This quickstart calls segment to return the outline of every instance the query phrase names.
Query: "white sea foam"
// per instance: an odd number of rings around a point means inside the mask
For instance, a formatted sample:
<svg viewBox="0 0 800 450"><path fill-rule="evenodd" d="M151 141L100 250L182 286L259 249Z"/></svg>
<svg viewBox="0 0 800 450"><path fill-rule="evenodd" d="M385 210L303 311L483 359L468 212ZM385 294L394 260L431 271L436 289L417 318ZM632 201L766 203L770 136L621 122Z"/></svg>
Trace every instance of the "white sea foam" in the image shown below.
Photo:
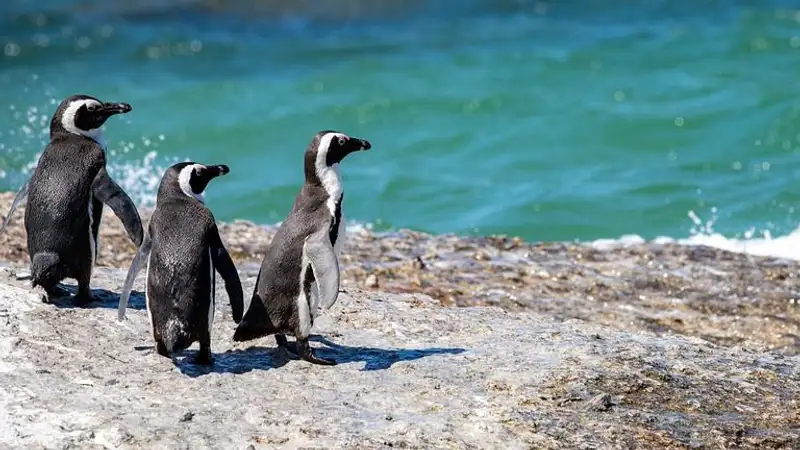
<svg viewBox="0 0 800 450"><path fill-rule="evenodd" d="M796 260L800 260L800 227L783 236L773 237L769 230L758 231L751 228L742 233L742 238L727 237L713 230L716 219L716 209L712 209L712 218L704 223L693 210L688 212L689 218L696 224L690 230L689 236L684 238L658 237L652 240L653 243L676 243L682 245L703 245L733 252L743 253L758 256L764 256ZM599 239L588 243L598 249L606 249L615 247L646 243L645 239L638 235L624 235L617 239Z"/></svg>
<svg viewBox="0 0 800 450"><path fill-rule="evenodd" d="M181 158L173 157L168 160L160 158L157 151L159 141L163 141L165 137L161 134L157 140L142 136L142 145L132 142L123 142L117 147L109 146L108 153L108 165L109 173L133 200L139 206L154 206L156 194L163 173L169 166L181 160ZM139 146L143 146L147 151L140 160L123 159L123 155L129 156Z"/></svg>

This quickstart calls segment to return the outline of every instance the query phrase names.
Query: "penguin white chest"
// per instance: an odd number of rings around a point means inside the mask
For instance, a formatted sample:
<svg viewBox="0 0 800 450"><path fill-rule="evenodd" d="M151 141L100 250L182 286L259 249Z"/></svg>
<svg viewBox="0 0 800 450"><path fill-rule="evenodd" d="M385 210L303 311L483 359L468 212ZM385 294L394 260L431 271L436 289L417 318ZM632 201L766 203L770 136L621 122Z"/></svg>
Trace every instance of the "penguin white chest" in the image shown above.
<svg viewBox="0 0 800 450"><path fill-rule="evenodd" d="M97 258L98 246L99 240L99 236L96 236L93 229L94 225L94 218L93 197L92 195L89 196L88 209L89 225L88 230L89 236L90 258L90 272L96 262ZM99 233L99 226L98 228L98 235Z"/></svg>
<svg viewBox="0 0 800 450"><path fill-rule="evenodd" d="M317 172L324 189L328 196L326 203L327 208L330 213L332 222L336 220L337 209L338 207L340 219L337 225L337 238L335 243L333 243L334 251L338 258L345 236L345 219L342 208L343 191L343 187L340 175L338 169L338 164L334 164L329 167L321 167L318 163Z"/></svg>
<svg viewBox="0 0 800 450"><path fill-rule="evenodd" d="M208 260L210 275L210 291L209 300L208 323L208 329L210 333L212 327L214 318L215 310L215 272L212 254L210 247L208 251L209 262Z"/></svg>
<svg viewBox="0 0 800 450"><path fill-rule="evenodd" d="M97 250L93 230L93 208L91 195L88 203L89 233L90 261L90 266L94 265Z"/></svg>
<svg viewBox="0 0 800 450"><path fill-rule="evenodd" d="M346 236L346 232L345 217L340 204L340 219L337 226L337 237L336 241L333 245L337 260L340 256L342 246Z"/></svg>
<svg viewBox="0 0 800 450"><path fill-rule="evenodd" d="M153 316L148 287L149 285L148 279L149 281L150 262L152 254L148 254L147 263L145 269L145 300L149 323L153 334L153 338L156 339L155 330L153 324Z"/></svg>
<svg viewBox="0 0 800 450"><path fill-rule="evenodd" d="M301 338L307 337L310 333L312 325L312 316L316 314L319 294L316 288L316 283L312 283L310 287L310 292L311 299L307 298L305 290L305 283L306 273L309 268L310 262L304 250L303 250L301 262L301 268L299 282L299 292L296 301L299 333Z"/></svg>

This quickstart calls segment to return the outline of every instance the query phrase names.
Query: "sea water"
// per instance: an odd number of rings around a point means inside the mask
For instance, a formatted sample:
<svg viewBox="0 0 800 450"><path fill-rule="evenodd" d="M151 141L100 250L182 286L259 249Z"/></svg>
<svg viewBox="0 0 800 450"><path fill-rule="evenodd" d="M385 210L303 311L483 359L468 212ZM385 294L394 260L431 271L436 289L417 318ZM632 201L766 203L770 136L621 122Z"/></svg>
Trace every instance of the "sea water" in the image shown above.
<svg viewBox="0 0 800 450"><path fill-rule="evenodd" d="M265 224L281 221L289 210L302 181L303 153L315 131L333 129L370 140L373 150L349 156L342 165L346 218L378 230L406 228L436 233L480 234L505 233L536 241L592 241L598 244L664 239L800 258L798 219L800 156L800 7L788 1L518 1L320 0L316 2L168 0L101 1L5 0L0 8L0 190L16 190L30 173L47 141L48 122L59 100L78 92L134 105L132 113L111 118L106 127L109 166L115 179L142 205L152 205L163 169L182 159L230 166L231 174L214 181L207 192L208 204L219 220L246 219Z"/></svg>

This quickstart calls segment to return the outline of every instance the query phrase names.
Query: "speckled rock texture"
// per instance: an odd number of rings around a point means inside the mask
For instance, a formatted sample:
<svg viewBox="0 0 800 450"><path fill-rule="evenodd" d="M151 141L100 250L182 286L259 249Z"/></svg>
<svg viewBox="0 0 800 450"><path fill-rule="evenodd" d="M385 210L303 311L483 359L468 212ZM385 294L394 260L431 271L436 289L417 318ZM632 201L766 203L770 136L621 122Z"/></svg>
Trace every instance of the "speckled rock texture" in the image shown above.
<svg viewBox="0 0 800 450"><path fill-rule="evenodd" d="M541 242L534 243L507 236L473 236L433 235L407 230L381 233L350 227L341 254L343 287L386 293L426 294L445 306L498 306L508 311L530 311L565 320L576 318L626 331L699 337L717 344L792 356L800 354L800 261L751 256L702 246L653 243L596 246L585 244ZM222 238L236 264L243 268L258 265L278 227L239 221L218 224ZM107 207L100 230L99 266L128 268L135 251L120 222ZM18 210L6 232L0 235L0 260L27 266L28 262L22 208ZM14 194L0 193L0 213L5 214ZM145 224L150 216L150 209L139 211Z"/></svg>
<svg viewBox="0 0 800 450"><path fill-rule="evenodd" d="M155 354L142 295L144 276L139 275L125 323L116 322L116 308L125 270L98 267L92 285L98 301L87 308L73 308L68 298L47 305L20 275L25 265L9 265L0 271L0 448L91 449L445 448L578 449L679 448L800 448L800 357L717 345L694 337L626 331L575 319L559 320L533 312L508 312L496 307L448 308L424 294L394 294L348 288L336 305L316 322L313 343L320 355L340 361L336 367L315 366L278 352L271 337L245 343L232 343L233 325L223 286L219 286L212 345L216 364L205 370L190 363L196 346L174 361ZM257 266L244 264L241 269L246 294L252 292ZM74 281L66 280L65 287L75 290Z"/></svg>

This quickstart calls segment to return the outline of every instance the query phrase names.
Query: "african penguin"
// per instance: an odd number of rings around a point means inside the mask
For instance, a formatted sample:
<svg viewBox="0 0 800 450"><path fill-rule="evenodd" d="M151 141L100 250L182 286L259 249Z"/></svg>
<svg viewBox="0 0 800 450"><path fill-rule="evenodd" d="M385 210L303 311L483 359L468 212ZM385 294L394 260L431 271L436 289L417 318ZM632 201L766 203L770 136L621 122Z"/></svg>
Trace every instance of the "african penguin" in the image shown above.
<svg viewBox="0 0 800 450"><path fill-rule="evenodd" d="M40 286L46 291L48 303L53 298L67 295L66 291L57 284L65 278L74 278L78 283L78 290L72 302L79 306L86 305L93 300L90 288L91 273L98 254L98 235L104 204L109 206L122 222L130 238L137 246L141 245L143 230L138 211L129 197L112 179L106 169L105 142L101 128L110 116L131 112L131 106L125 103L107 103L87 95L72 95L61 102L50 122L50 141L44 150L32 175L17 193L0 232L5 228L16 208L28 197L24 218L31 269L32 287Z"/></svg>
<svg viewBox="0 0 800 450"><path fill-rule="evenodd" d="M243 291L236 268L220 237L213 214L205 205L203 193L211 179L229 173L229 168L224 165L209 166L192 162L182 162L168 168L162 178L157 195L156 206L147 228L143 242L133 260L122 289L117 319L123 320L134 280L145 261L147 265L145 284L146 305L157 352L168 358L198 341L200 346L195 362L204 365L211 365L210 337L215 308L215 270L223 277L231 305L233 320L237 323L241 320L243 311Z"/></svg>
<svg viewBox="0 0 800 450"><path fill-rule="evenodd" d="M316 356L310 346L308 340L318 309L329 309L337 299L340 279L338 253L345 230L342 209L343 190L338 170L339 163L352 152L371 149L371 145L368 141L330 130L317 132L306 150L304 157L305 182L296 198L293 208L268 246L257 278L255 290L248 308L233 337L233 341L245 341L275 333L278 346L290 351L285 334L293 334L297 341L294 353L306 361L317 364L332 365L336 362Z"/></svg>

